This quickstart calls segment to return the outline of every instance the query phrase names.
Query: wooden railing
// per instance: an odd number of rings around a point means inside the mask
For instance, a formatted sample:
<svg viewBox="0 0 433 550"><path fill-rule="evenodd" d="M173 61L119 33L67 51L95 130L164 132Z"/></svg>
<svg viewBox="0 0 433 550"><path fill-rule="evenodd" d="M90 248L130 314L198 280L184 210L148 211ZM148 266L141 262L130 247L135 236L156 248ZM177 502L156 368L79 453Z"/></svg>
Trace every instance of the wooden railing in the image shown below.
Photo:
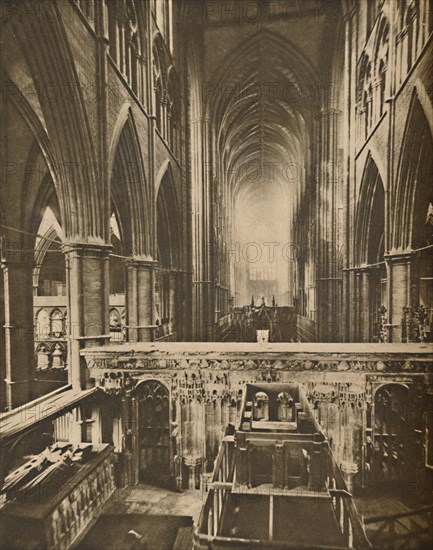
<svg viewBox="0 0 433 550"><path fill-rule="evenodd" d="M234 436L225 436L221 444L220 451L217 457L211 481L208 485L209 493L199 519L199 525L198 532L205 534L205 541L208 536L215 536L219 533L223 518L223 514L228 495L231 489L235 464L234 457Z"/></svg>
<svg viewBox="0 0 433 550"><path fill-rule="evenodd" d="M163 335L158 337L158 336L154 339L158 342L176 342L177 340L177 333L175 332L171 332L173 333Z"/></svg>
<svg viewBox="0 0 433 550"><path fill-rule="evenodd" d="M375 530L370 535L370 540L374 548L385 550L390 550L410 548L433 548L433 505L429 505L415 510L410 510L389 515L376 516L364 519L364 523L367 527L376 523Z"/></svg>
<svg viewBox="0 0 433 550"><path fill-rule="evenodd" d="M324 443L324 451L326 459L328 476L328 485L331 496L335 514L347 547L352 548L371 548L371 544L367 537L359 514L353 501L352 496L347 490L347 487L339 467L336 462L328 443Z"/></svg>
<svg viewBox="0 0 433 550"><path fill-rule="evenodd" d="M226 436L223 441L216 461L213 475L208 486L209 492L198 523L198 527L195 533L195 548L213 548L213 545L234 543L233 539L221 537L221 527L224 521L224 513L227 501L231 491L235 467L234 452L234 437ZM366 535L359 515L354 504L352 496L348 491L342 475L332 455L329 445L325 442L324 447L328 477L329 490L334 510L345 544L344 548L367 549L372 547ZM236 547L252 548L256 546L262 548L271 548L276 545L270 540L262 541L236 539ZM295 546L280 542L278 547L290 549ZM314 546L316 550L322 546ZM302 548L297 544L296 548Z"/></svg>

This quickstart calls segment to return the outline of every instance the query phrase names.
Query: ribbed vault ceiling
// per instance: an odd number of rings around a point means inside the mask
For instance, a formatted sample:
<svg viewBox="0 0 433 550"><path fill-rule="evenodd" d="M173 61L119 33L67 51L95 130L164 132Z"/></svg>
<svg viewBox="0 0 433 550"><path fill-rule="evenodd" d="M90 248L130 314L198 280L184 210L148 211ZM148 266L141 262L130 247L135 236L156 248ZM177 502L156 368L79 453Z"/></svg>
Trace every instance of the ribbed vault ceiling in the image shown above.
<svg viewBox="0 0 433 550"><path fill-rule="evenodd" d="M207 108L207 114L211 124L217 172L216 178L230 207L232 233L231 238L245 250L252 243L256 243L261 262L275 261L274 275L279 281L279 289L281 300L287 293L289 282L288 262L280 256L290 239L291 222L306 183L312 121L317 110L316 95L318 88L311 66L288 40L265 29L261 29L241 46L228 54L214 74L212 92ZM278 243L275 260L269 260L267 243L271 242ZM242 257L237 269L244 271L252 260Z"/></svg>
<svg viewBox="0 0 433 550"><path fill-rule="evenodd" d="M252 204L257 203L264 192L275 194L288 203L293 202L293 196L300 191L295 188L303 185L303 177L309 142L309 129L315 108L313 91L317 89L313 76L302 56L288 41L263 29L247 40L244 45L228 55L214 75L215 91L209 102L208 109L214 133L214 143L217 159L218 181L224 185L233 205L246 200ZM299 177L297 182L291 177L295 166Z"/></svg>

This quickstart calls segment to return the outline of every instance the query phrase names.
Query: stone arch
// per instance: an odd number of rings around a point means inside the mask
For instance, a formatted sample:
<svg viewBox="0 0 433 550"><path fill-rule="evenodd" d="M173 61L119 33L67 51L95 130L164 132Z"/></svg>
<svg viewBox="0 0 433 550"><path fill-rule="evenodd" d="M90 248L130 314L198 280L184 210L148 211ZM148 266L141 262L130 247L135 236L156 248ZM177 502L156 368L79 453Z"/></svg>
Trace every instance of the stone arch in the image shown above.
<svg viewBox="0 0 433 550"><path fill-rule="evenodd" d="M65 316L63 312L58 308L54 308L50 314L50 334L57 338L62 338L65 334Z"/></svg>
<svg viewBox="0 0 433 550"><path fill-rule="evenodd" d="M169 396L170 394L170 384L168 380L161 378L155 378L151 377L153 378L148 378L139 380L138 379L135 388L137 393L137 391L141 388L151 382L153 382L162 386L163 386L168 393Z"/></svg>
<svg viewBox="0 0 433 550"><path fill-rule="evenodd" d="M384 337L384 321L388 305L386 292L387 284L387 272L384 257L386 250L386 218L385 191L382 179L375 161L369 151L365 164L355 216L355 226L353 244L355 266L364 268L357 272L359 277L358 294L356 309L359 320L357 326L357 338L363 341L381 341Z"/></svg>
<svg viewBox="0 0 433 550"><path fill-rule="evenodd" d="M409 387L408 385L401 382L384 382L375 386L372 390L372 394L373 398L374 398L377 392L383 388L391 384L394 385L402 386L404 388L408 391L409 391Z"/></svg>
<svg viewBox="0 0 433 550"><path fill-rule="evenodd" d="M50 318L49 314L45 308L41 308L36 312L35 319L35 335L37 339L44 339L49 337L50 333Z"/></svg>
<svg viewBox="0 0 433 550"><path fill-rule="evenodd" d="M417 56L417 50L418 52L417 44L419 32L419 24L420 26L419 16L420 12L419 7L419 0L413 0L406 5L406 11L405 24L407 31L407 70L409 71L413 64Z"/></svg>
<svg viewBox="0 0 433 550"><path fill-rule="evenodd" d="M117 215L117 220L123 243L125 254L131 256L148 255L150 248L150 226L151 212L145 173L139 139L132 112L128 105L123 105L111 141L109 159L109 166L111 182L111 193L113 208Z"/></svg>
<svg viewBox="0 0 433 550"><path fill-rule="evenodd" d="M357 256L355 260L358 265L376 263L382 259L384 252L385 208L385 194L383 182L376 164L370 152L365 163L356 213L355 224L355 238L354 249Z"/></svg>
<svg viewBox="0 0 433 550"><path fill-rule="evenodd" d="M181 313L181 296L180 292L181 282L179 271L182 265L181 258L182 237L180 211L178 203L177 192L170 163L166 163L161 169L162 174L158 187L156 206L156 227L158 270L155 296L156 304L156 325L157 323L156 337L161 338L176 334L181 328L179 321L179 317Z"/></svg>
<svg viewBox="0 0 433 550"><path fill-rule="evenodd" d="M384 15L380 20L376 37L374 52L375 72L375 79L379 84L376 100L378 103L378 117L382 116L385 105L385 100L390 88L390 80L387 76L388 68L389 46L390 25L387 19Z"/></svg>
<svg viewBox="0 0 433 550"><path fill-rule="evenodd" d="M180 144L180 87L179 78L176 71L172 65L168 70L167 91L168 126L168 138L170 146L174 155L177 157L179 156Z"/></svg>
<svg viewBox="0 0 433 550"><path fill-rule="evenodd" d="M138 407L138 431L139 479L159 485L170 486L172 479L172 463L170 439L170 390L163 381L155 379L147 379L139 382L136 387L136 395Z"/></svg>
<svg viewBox="0 0 433 550"><path fill-rule="evenodd" d="M51 146L47 131L38 115L26 97L22 92L8 77L0 68L0 74L2 78L7 83L8 87L13 93L8 94L8 98L23 119L34 136L47 165L50 175L51 180L56 190L57 196L63 198L61 194L61 189L57 174L55 157ZM60 201L60 219L64 221L64 215L65 211L63 201Z"/></svg>
<svg viewBox="0 0 433 550"><path fill-rule="evenodd" d="M216 179L225 179L218 172L221 168L223 173L234 174L224 182L228 189L233 186L233 192L240 194L241 182L252 178L239 177L244 162L248 163L258 155L263 148L267 157L277 159L284 167L288 154L298 157L300 151L308 148L308 133L304 130L311 120L318 105L316 97L312 97L312 90L320 90L320 85L310 65L301 52L285 38L262 30L240 44L235 53L231 52L225 56L213 72L204 98L205 102L204 108L207 120L211 121L213 128L213 147L226 169L216 166ZM278 71L282 84L273 98L258 89L256 82L258 66L263 65L263 58L273 57L274 63L273 72ZM232 84L237 91L233 94L226 94L223 87L228 75L237 75ZM265 141L263 145L260 138L261 118L257 115L266 108ZM310 109L298 101L300 97L311 98ZM291 129L289 133L280 130L283 125ZM293 59L293 63L287 64L288 58Z"/></svg>
<svg viewBox="0 0 433 550"><path fill-rule="evenodd" d="M393 249L399 249L416 248L421 247L431 242L431 226L425 223L429 204L433 202L433 188L431 184L431 175L433 171L433 141L431 129L423 107L415 89L411 102L407 118L403 140L398 165L397 174L396 197L393 212Z"/></svg>
<svg viewBox="0 0 433 550"><path fill-rule="evenodd" d="M262 30L257 32L246 40L236 50L235 54L229 52L215 69L211 76L210 81L218 83L224 81L227 75L244 63L250 54L256 50L258 44L265 44L270 46L275 54L286 56L290 53L291 59L293 60L291 66L295 67L296 78L299 82L303 82L305 87L305 91L311 86L320 84L314 72L313 68L298 48L284 37ZM207 116L211 115L215 101L218 101L218 94L210 94L211 101L207 101Z"/></svg>
<svg viewBox="0 0 433 550"><path fill-rule="evenodd" d="M120 225L118 221L119 217L115 209L110 219L110 241L112 248L109 259L110 291L110 295L120 294L124 294L125 290L125 277L124 268L125 252L123 244L124 240L121 231Z"/></svg>
<svg viewBox="0 0 433 550"><path fill-rule="evenodd" d="M104 194L102 187L105 183L101 170L96 160L97 156L82 86L73 86L69 84L80 82L72 52L59 8L55 3L48 3L44 5L44 17L25 17L14 25L14 30L31 73L33 80L38 82L37 92L47 131L50 138L50 146L57 171L58 193L62 209L62 221L65 233L69 238L79 235L83 239L101 238L105 241L107 227L104 221ZM43 93L48 89L52 94Z"/></svg>
<svg viewBox="0 0 433 550"><path fill-rule="evenodd" d="M35 238L45 211L48 205L56 214L58 219L63 223L65 209L63 205L65 198L62 194L62 189L58 182L54 157L48 135L38 115L20 90L11 82L3 70L0 74L15 93L10 93L2 105L5 125L13 129L22 138L15 142L12 136L9 161L14 161L15 151L19 151L21 155L22 169L11 173L14 184L14 197L8 193L6 186L1 191L5 196L4 201L8 203L8 209L5 213L5 225L11 226L4 233L9 235L12 241L21 241L20 247L31 250L35 244Z"/></svg>
<svg viewBox="0 0 433 550"><path fill-rule="evenodd" d="M358 114L363 117L364 127L364 134L361 139L366 139L371 128L372 124L373 99L372 94L372 66L371 61L367 53L364 53L361 60L358 75L357 88L358 110Z"/></svg>
<svg viewBox="0 0 433 550"><path fill-rule="evenodd" d="M156 127L165 138L167 122L167 108L168 61L169 57L167 54L164 41L160 33L156 32L153 37L152 50L153 87L154 93L154 112L156 119Z"/></svg>
<svg viewBox="0 0 433 550"><path fill-rule="evenodd" d="M61 250L62 236L62 231L56 219L54 224L49 226L42 235L38 235L36 240L34 257L35 263L33 270L33 284L34 294L41 295L40 281L41 271L44 264L47 260L51 263L56 263L60 261L66 271L64 256ZM47 257L47 253L54 252L55 249L59 250L55 257Z"/></svg>
<svg viewBox="0 0 433 550"><path fill-rule="evenodd" d="M254 396L253 407L253 419L258 421L263 420L265 421L269 420L269 397L267 393L261 390L257 392Z"/></svg>
<svg viewBox="0 0 433 550"><path fill-rule="evenodd" d="M110 307L110 311L109 309L110 316L113 315L113 319L118 320L120 324L120 317L121 319L120 313L116 307ZM110 318L110 328L111 326L111 316Z"/></svg>
<svg viewBox="0 0 433 550"><path fill-rule="evenodd" d="M111 57L122 73L133 91L142 103L145 101L145 92L143 79L144 75L143 50L143 44L145 44L145 32L146 24L144 16L145 10L142 9L141 2L137 3L133 0L117 0L107 4L108 12L108 26L109 52Z"/></svg>
<svg viewBox="0 0 433 550"><path fill-rule="evenodd" d="M165 169L157 187L157 232L159 261L161 266L165 268L180 268L181 246L181 225L180 212L173 173L169 162L164 165Z"/></svg>
<svg viewBox="0 0 433 550"><path fill-rule="evenodd" d="M373 443L373 469L376 480L386 482L398 482L403 479L407 482L413 479L413 470L412 466L413 454L416 450L416 438L413 426L415 418L414 410L411 406L412 401L411 388L406 384L395 382L379 384L373 391L372 429Z"/></svg>

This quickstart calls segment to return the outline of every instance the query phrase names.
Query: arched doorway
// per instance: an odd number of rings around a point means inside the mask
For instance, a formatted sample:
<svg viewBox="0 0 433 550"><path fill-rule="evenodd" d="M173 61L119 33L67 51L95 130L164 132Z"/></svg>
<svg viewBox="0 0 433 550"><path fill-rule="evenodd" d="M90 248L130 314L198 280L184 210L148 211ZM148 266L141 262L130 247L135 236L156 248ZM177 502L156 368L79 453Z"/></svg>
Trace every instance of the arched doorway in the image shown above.
<svg viewBox="0 0 433 550"><path fill-rule="evenodd" d="M405 385L396 383L382 385L376 392L374 399L373 432L373 481L400 488L399 482L407 483L414 480L414 454L416 447L414 425L414 409L411 405L411 396L409 388Z"/></svg>
<svg viewBox="0 0 433 550"><path fill-rule="evenodd" d="M139 384L137 388L138 416L138 440L139 462L139 481L169 487L171 484L170 428L170 410L169 391L160 381L150 380Z"/></svg>

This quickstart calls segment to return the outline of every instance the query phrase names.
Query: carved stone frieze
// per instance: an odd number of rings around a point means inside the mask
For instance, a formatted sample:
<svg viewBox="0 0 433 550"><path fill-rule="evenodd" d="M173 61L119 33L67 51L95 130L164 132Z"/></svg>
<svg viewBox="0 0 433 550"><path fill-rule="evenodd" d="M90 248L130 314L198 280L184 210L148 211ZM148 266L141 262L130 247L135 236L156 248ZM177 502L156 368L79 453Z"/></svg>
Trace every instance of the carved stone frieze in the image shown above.
<svg viewBox="0 0 433 550"><path fill-rule="evenodd" d="M90 370L118 370L127 371L166 370L187 371L191 370L202 371L211 370L232 371L255 370L262 371L287 371L300 372L305 371L328 372L387 372L391 373L408 372L433 372L433 361L400 359L396 360L360 360L356 359L330 360L301 360L267 359L255 360L251 359L243 360L235 358L231 360L202 359L196 358L152 358L109 356L105 355L100 357L94 356L87 356L87 365Z"/></svg>

